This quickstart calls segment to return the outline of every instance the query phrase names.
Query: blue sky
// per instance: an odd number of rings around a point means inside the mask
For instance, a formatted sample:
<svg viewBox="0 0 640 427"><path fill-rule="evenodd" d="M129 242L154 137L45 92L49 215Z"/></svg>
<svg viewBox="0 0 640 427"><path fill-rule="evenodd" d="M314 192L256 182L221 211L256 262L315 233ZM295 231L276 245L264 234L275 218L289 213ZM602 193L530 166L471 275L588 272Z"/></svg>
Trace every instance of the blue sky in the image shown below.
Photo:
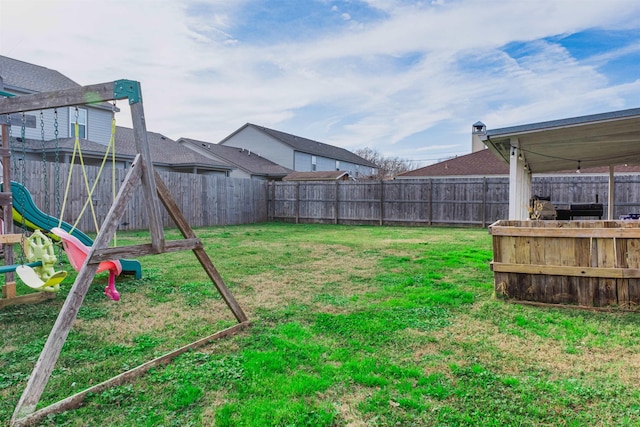
<svg viewBox="0 0 640 427"><path fill-rule="evenodd" d="M258 124L353 150L367 147L423 165L471 151L471 125L481 119L489 129L616 110L640 107L640 1L636 0L283 0L133 0L90 2L75 0L1 0L0 5L0 54L57 70L82 85L127 78L142 82L148 128L174 139L185 137L217 142L248 122ZM126 105L120 105L119 124L130 125Z"/></svg>

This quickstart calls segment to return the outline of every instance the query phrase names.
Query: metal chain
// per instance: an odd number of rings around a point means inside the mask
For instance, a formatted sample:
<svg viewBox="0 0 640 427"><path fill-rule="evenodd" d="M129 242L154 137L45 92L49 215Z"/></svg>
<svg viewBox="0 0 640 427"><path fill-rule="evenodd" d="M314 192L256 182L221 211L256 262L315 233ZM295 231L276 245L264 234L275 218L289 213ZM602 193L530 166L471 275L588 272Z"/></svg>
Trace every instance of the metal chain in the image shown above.
<svg viewBox="0 0 640 427"><path fill-rule="evenodd" d="M40 111L40 125L41 131L42 153L42 168L44 191L44 197L45 201L44 206L46 214L50 214L50 202L48 180L46 156L46 151L44 123L44 115L43 111Z"/></svg>
<svg viewBox="0 0 640 427"><path fill-rule="evenodd" d="M61 201L60 188L60 174L59 151L59 131L58 114L57 109L54 109L54 134L55 144L54 148L55 152L54 168L55 194L55 217L59 218L61 213L60 212Z"/></svg>
<svg viewBox="0 0 640 427"><path fill-rule="evenodd" d="M20 164L20 183L26 187L26 115L23 111L22 115L21 136L22 158ZM26 228L25 209L25 197L23 193L20 199L21 219L21 226L22 230L21 237L21 245L22 249L20 253L20 264L25 264L25 255L24 250L26 242L25 241Z"/></svg>
<svg viewBox="0 0 640 427"><path fill-rule="evenodd" d="M26 187L26 181L25 183L26 177L26 115L23 111L22 115L21 138L22 157L20 165L20 183ZM24 199L22 202L24 203Z"/></svg>
<svg viewBox="0 0 640 427"><path fill-rule="evenodd" d="M18 166L17 159L15 155L13 155L14 151L15 143L15 139L12 138L12 128L11 115L7 113L7 120L9 124L8 128L9 146L10 144L11 157L13 165L13 171L17 171L18 170Z"/></svg>

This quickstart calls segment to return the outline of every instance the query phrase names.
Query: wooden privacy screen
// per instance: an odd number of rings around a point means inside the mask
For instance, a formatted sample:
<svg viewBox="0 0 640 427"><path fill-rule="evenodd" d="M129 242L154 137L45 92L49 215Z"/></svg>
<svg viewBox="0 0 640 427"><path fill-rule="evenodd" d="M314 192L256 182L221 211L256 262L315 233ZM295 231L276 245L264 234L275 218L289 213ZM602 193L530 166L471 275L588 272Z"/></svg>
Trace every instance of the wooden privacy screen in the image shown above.
<svg viewBox="0 0 640 427"><path fill-rule="evenodd" d="M640 222L636 221L498 221L488 228L493 237L493 261L491 265L494 275L496 294L509 300L564 305L577 305L583 307L617 307L623 309L635 309L640 303Z"/></svg>

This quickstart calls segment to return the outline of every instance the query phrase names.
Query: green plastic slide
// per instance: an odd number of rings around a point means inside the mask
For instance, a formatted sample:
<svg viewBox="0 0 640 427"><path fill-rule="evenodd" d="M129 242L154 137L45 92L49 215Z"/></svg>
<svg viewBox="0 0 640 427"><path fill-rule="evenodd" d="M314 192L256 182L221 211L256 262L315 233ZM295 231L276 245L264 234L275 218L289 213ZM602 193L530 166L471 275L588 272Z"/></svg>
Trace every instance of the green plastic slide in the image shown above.
<svg viewBox="0 0 640 427"><path fill-rule="evenodd" d="M85 246L93 246L93 240L88 236L78 229L74 229L72 225L64 222L59 225L59 220L43 212L36 206L30 193L22 184L12 181L11 184L11 189L13 197L13 216L14 224L21 227L24 225L30 230L41 229L46 232L51 239L55 241L59 241L59 237L49 232L52 228L58 226L80 240ZM121 259L120 262L123 269L121 274L134 275L137 280L142 277L142 272L140 263L136 260ZM0 191L2 191L2 184L0 184Z"/></svg>

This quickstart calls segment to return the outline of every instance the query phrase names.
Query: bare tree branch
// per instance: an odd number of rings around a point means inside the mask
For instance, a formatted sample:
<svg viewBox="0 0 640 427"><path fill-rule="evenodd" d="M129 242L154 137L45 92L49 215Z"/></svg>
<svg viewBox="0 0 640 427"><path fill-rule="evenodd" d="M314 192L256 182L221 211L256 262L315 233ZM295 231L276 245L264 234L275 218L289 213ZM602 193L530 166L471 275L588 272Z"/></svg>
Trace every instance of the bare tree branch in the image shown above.
<svg viewBox="0 0 640 427"><path fill-rule="evenodd" d="M412 161L395 157L385 157L378 151L368 147L367 147L353 151L355 154L377 165L378 171L377 175L371 176L367 178L382 179L389 179L401 173L409 171L417 168L417 165Z"/></svg>

